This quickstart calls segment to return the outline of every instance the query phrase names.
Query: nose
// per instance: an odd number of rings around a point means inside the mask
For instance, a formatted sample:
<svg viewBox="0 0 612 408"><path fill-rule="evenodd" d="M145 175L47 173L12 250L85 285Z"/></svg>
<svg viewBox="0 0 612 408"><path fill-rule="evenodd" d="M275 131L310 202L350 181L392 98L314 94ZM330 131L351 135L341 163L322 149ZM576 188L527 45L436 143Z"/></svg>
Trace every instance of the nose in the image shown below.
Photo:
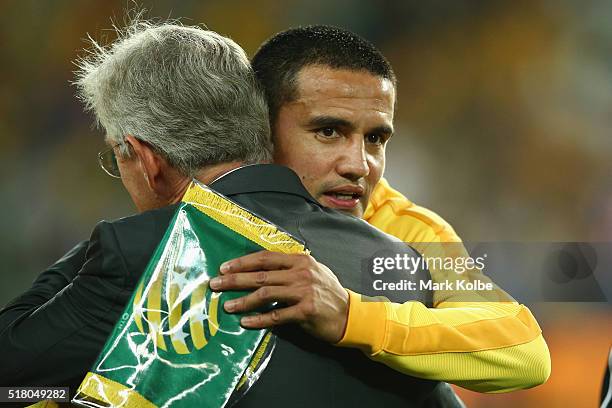
<svg viewBox="0 0 612 408"><path fill-rule="evenodd" d="M343 148L343 151L341 156L337 163L336 169L339 175L352 181L356 181L367 176L369 174L370 170L363 136L354 135L353 137L347 138L347 142Z"/></svg>

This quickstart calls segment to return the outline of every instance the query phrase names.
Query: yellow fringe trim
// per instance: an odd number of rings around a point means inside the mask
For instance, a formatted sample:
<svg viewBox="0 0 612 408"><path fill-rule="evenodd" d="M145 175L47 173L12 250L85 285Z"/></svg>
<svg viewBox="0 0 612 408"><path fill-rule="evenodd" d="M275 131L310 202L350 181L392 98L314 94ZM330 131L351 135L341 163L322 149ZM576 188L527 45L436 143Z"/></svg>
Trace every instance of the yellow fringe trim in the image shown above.
<svg viewBox="0 0 612 408"><path fill-rule="evenodd" d="M237 233L244 236L267 250L285 253L309 253L304 245L288 234L280 230L275 226L249 212L230 200L215 192L198 182L193 181L182 199L184 203L190 204L203 213Z"/></svg>
<svg viewBox="0 0 612 408"><path fill-rule="evenodd" d="M154 404L145 398L136 391L100 375L88 372L80 386L74 399L74 401L86 400L90 397L100 403L100 406L109 406L115 408L158 408Z"/></svg>

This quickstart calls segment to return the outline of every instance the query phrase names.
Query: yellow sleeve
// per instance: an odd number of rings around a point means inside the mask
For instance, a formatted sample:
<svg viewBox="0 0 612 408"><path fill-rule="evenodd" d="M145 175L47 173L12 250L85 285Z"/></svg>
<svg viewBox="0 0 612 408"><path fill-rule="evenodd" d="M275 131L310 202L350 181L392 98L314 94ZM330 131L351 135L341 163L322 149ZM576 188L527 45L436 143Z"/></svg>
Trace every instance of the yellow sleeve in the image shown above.
<svg viewBox="0 0 612 408"><path fill-rule="evenodd" d="M371 358L399 371L417 377L448 382L478 392L503 392L532 387L544 383L550 374L551 365L549 352L537 322L527 307L517 303L496 285L494 291L473 293L466 300L464 292L434 291L434 308L428 308L418 301L401 304L378 300L372 301L350 291L349 318L344 336L337 345L360 348ZM409 243L424 257L444 256L452 252L452 256L463 256L467 254L461 240L450 225L435 213L412 203L382 179L372 194L364 219L381 230ZM433 282L439 282L453 277L448 271L430 270ZM460 279L491 281L478 270L470 270ZM449 242L456 245L440 245Z"/></svg>
<svg viewBox="0 0 612 408"><path fill-rule="evenodd" d="M546 381L550 373L550 356L537 322L526 307L513 302L481 302L457 304L445 303L443 308L428 308L418 302L407 302L402 304L370 299L349 291L350 300L348 321L345 333L338 346L359 348L371 358L401 372L417 377L448 382L479 392L504 392L536 386Z"/></svg>

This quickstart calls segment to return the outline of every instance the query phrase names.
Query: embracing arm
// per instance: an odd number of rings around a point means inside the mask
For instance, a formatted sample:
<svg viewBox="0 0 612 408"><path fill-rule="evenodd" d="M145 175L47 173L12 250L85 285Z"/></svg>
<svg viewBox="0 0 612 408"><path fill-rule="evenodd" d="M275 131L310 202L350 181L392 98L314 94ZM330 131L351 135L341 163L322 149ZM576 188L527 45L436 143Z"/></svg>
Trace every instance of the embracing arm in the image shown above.
<svg viewBox="0 0 612 408"><path fill-rule="evenodd" d="M464 275L470 280L493 283L494 291L471 293L466 297L464 292L434 291L434 308L427 308L421 303L362 302L361 296L351 292L347 330L339 345L361 348L368 356L397 370L419 377L446 381L475 391L486 392L502 392L531 387L544 383L550 374L551 365L549 352L538 324L528 308L515 302L477 269ZM372 225L408 243L424 257L464 257L468 256L460 238L449 223L433 212L413 203L382 179L372 194L364 219ZM443 282L449 279L455 280L459 277L451 271L430 270L433 282Z"/></svg>
<svg viewBox="0 0 612 408"><path fill-rule="evenodd" d="M362 349L369 357L401 372L421 378L444 381L478 392L505 392L537 386L545 382L550 375L551 365L549 351L537 321L527 307L516 302L476 267L459 274L452 269L431 269L431 281L441 287L446 283L453 289L433 291L433 309L418 302L395 303L387 301L367 299L356 293L350 293L349 315L346 330L338 345ZM415 243L414 247L427 258L468 258L468 253L461 242L439 243ZM480 290L463 290L470 283L479 283L489 288Z"/></svg>
<svg viewBox="0 0 612 408"><path fill-rule="evenodd" d="M339 346L358 348L371 358L396 370L415 377L448 382L479 392L502 392L531 387L543 383L550 374L550 356L537 322L526 307L511 301L495 301L451 302L452 295L431 309L418 302L394 303L387 301L361 299L362 295L343 289L330 270L309 256L273 253L264 251L232 260L218 278L211 280L211 288L216 291L254 289L253 293L224 304L226 312L240 313L252 310L275 301L283 302L288 306L241 319L243 326L250 328L269 327L289 323L298 323L307 333Z"/></svg>
<svg viewBox="0 0 612 408"><path fill-rule="evenodd" d="M96 227L88 244L82 243L40 276L30 290L10 303L0 314L0 385L19 385L64 386L78 383L99 352L122 307L117 301L118 297L130 294L125 292L123 271L117 263L119 258L105 254L114 243L112 227L104 222Z"/></svg>
<svg viewBox="0 0 612 408"><path fill-rule="evenodd" d="M349 315L345 334L337 345L341 346L359 348L371 358L399 371L416 377L449 382L474 391L485 392L504 392L536 386L545 382L550 373L550 356L539 326L528 308L515 302L440 303L434 310L418 302L408 302L401 304L383 301L362 299L361 295L349 291L350 297Z"/></svg>
<svg viewBox="0 0 612 408"><path fill-rule="evenodd" d="M40 274L26 292L9 302L0 312L0 333L8 325L24 313L30 312L50 299L62 289L71 282L81 268L85 259L85 255L88 245L88 241L82 241L73 248L60 259Z"/></svg>

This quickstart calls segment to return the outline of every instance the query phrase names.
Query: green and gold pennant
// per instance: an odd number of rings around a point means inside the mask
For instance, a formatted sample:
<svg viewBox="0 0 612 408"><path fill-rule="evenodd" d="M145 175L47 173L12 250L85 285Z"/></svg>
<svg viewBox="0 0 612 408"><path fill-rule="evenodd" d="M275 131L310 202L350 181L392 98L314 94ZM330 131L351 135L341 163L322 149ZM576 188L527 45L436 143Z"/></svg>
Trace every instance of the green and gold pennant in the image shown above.
<svg viewBox="0 0 612 408"><path fill-rule="evenodd" d="M227 260L264 249L287 253L307 253L304 245L288 234L203 185L194 182L187 191L163 239L149 263L129 303L93 367L83 381L73 402L92 407L223 407L233 394L245 392L253 381L254 373L265 365L264 357L273 344L273 337L268 330L245 330L239 324L240 315L225 314L222 307L225 301L242 296L245 292L212 293L207 283L216 275L220 265Z"/></svg>

